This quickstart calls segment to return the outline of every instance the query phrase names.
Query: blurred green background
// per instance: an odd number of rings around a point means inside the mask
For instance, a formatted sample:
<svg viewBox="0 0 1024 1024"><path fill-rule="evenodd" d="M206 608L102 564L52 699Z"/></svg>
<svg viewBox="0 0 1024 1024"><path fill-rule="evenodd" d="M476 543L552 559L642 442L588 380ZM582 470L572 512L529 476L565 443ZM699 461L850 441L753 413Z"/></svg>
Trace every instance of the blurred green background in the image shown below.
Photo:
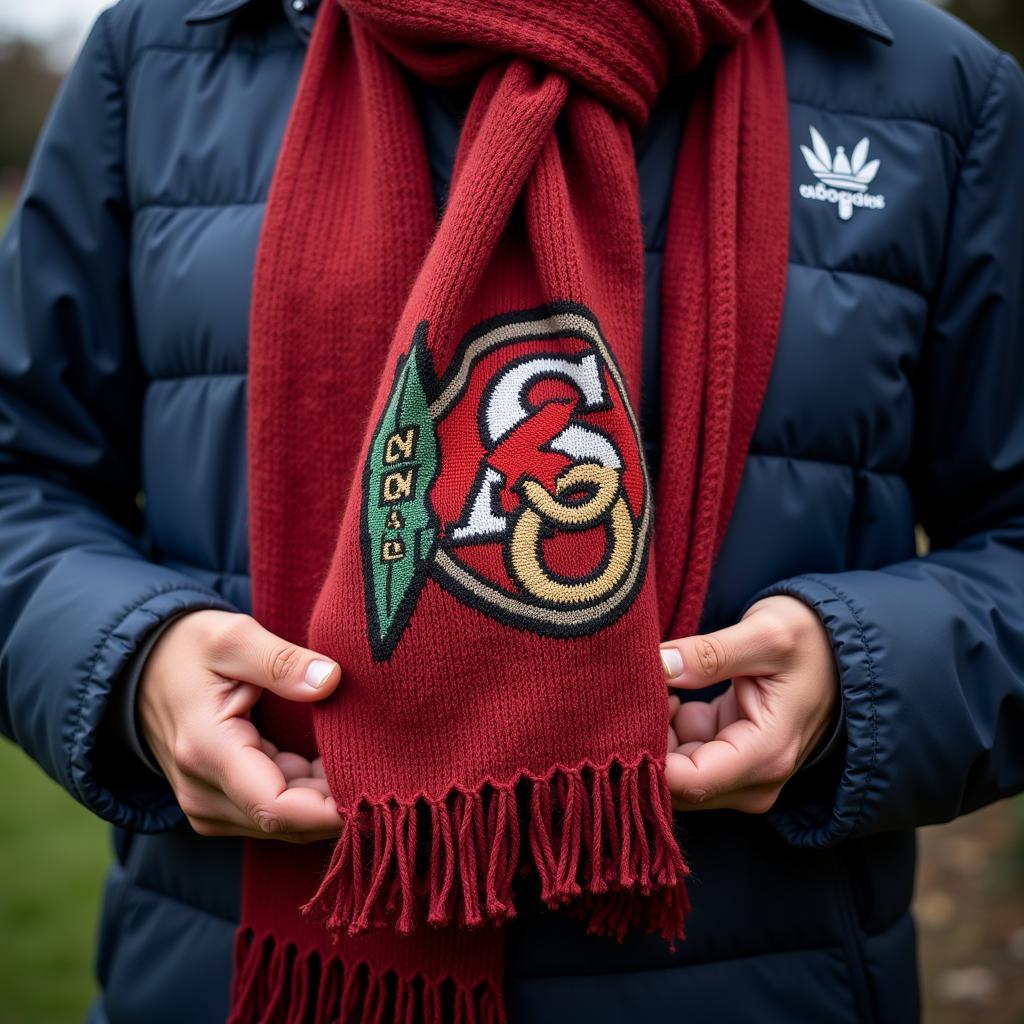
<svg viewBox="0 0 1024 1024"><path fill-rule="evenodd" d="M92 946L103 873L111 855L108 828L69 798L13 745L0 740L0 1024L70 1024L81 1021L93 995ZM927 1024L1024 1024L1024 797L988 808L948 825L922 830L916 909L920 933L923 984ZM0 0L0 227L7 222L37 131L63 74L95 13L107 4L100 0ZM942 4L1022 60L1024 56L1024 2L1020 0L959 0Z"/></svg>

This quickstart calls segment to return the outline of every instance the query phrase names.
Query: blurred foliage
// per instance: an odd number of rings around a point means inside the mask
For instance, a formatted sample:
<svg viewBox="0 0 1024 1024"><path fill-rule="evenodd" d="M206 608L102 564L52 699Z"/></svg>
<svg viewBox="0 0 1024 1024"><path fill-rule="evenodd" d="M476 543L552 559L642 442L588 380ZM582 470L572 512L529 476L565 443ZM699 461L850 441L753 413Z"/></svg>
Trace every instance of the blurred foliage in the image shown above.
<svg viewBox="0 0 1024 1024"><path fill-rule="evenodd" d="M95 991L91 960L103 874L111 856L106 825L75 802L18 749L0 739L0 938L0 1024L69 1024L82 1020Z"/></svg>
<svg viewBox="0 0 1024 1024"><path fill-rule="evenodd" d="M48 65L43 49L32 42L19 38L0 39L0 174L25 168L38 132L60 82L60 75Z"/></svg>
<svg viewBox="0 0 1024 1024"><path fill-rule="evenodd" d="M1024 61L1024 4L1019 0L949 0L940 5L959 17L1003 49L1011 53L1020 61Z"/></svg>

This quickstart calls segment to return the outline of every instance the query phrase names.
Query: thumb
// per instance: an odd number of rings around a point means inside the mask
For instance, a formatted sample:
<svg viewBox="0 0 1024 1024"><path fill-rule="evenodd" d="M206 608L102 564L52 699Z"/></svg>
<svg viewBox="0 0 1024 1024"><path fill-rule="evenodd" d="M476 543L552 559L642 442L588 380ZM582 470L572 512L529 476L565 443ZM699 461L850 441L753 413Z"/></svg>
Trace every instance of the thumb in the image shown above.
<svg viewBox="0 0 1024 1024"><path fill-rule="evenodd" d="M713 632L667 641L660 645L661 658L667 682L672 687L698 689L741 675L754 675L770 673L775 667L770 656L770 649L766 642L765 631L755 616L749 616L730 626Z"/></svg>
<svg viewBox="0 0 1024 1024"><path fill-rule="evenodd" d="M221 675L264 688L288 700L303 702L318 701L328 696L337 688L341 675L340 666L329 658L283 639L265 628L253 616L241 614L214 644L211 668Z"/></svg>

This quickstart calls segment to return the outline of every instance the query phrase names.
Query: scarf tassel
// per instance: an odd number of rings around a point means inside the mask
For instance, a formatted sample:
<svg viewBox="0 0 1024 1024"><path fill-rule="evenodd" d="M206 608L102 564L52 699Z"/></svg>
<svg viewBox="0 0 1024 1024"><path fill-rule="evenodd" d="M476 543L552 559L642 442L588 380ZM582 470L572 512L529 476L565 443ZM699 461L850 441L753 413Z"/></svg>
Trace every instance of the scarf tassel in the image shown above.
<svg viewBox="0 0 1024 1024"><path fill-rule="evenodd" d="M259 935L252 929L242 929L236 934L232 1011L227 1024L378 1024L505 1024L499 993L486 980L473 985L458 983L451 979L430 979L422 976L402 977L393 970L378 970L365 961L350 966L335 958L322 964L320 953L314 949L299 952L294 944L277 942L271 933Z"/></svg>
<svg viewBox="0 0 1024 1024"><path fill-rule="evenodd" d="M614 758L603 766L558 767L544 776L523 775L513 784L487 782L475 791L456 787L438 801L421 796L408 803L391 798L377 804L361 800L349 814L321 884L302 912L322 911L328 929L353 936L386 926L406 935L421 924L468 927L499 924L515 916L514 885L517 874L535 874L541 900L552 909L563 906L587 923L588 931L621 939L634 926L657 932L670 943L684 938L683 924L690 907L684 881L689 872L673 830L671 800L661 760L646 754L628 765Z"/></svg>

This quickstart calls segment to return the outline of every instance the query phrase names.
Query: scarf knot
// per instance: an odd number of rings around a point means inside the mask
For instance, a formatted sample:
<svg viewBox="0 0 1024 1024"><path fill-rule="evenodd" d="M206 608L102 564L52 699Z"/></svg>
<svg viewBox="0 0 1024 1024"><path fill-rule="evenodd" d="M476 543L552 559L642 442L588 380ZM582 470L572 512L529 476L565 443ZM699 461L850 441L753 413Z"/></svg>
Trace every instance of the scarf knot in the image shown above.
<svg viewBox="0 0 1024 1024"><path fill-rule="evenodd" d="M510 0L433 0L337 0L353 21L360 21L399 62L424 81L449 86L471 83L483 68L502 58L521 57L561 75L628 119L635 128L642 125L671 72L691 72L713 46L727 46L743 36L767 7L769 0L568 0L533 0L529 4Z"/></svg>

